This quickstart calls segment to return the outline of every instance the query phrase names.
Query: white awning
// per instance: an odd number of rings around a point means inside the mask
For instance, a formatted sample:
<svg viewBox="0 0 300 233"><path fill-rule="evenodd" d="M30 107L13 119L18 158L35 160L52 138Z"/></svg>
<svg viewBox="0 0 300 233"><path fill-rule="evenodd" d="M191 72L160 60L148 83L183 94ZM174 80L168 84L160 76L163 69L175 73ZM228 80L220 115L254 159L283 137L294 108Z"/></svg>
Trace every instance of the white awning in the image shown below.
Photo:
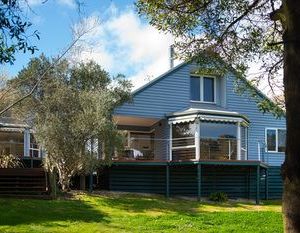
<svg viewBox="0 0 300 233"><path fill-rule="evenodd" d="M236 122L245 123L246 125L246 121L243 118L239 117L222 116L210 115L197 114L193 114L191 115L185 116L181 116L169 118L169 124L176 124L188 122L193 122L198 118L203 121L226 122L227 123L238 123Z"/></svg>

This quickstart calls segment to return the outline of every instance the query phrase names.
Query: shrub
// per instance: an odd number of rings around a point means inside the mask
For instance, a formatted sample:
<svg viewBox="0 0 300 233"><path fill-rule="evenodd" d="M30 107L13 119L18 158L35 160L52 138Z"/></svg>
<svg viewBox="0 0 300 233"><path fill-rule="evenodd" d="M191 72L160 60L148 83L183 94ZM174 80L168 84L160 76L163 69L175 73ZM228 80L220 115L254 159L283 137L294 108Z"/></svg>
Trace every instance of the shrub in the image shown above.
<svg viewBox="0 0 300 233"><path fill-rule="evenodd" d="M7 154L0 154L0 168L12 168L21 167L22 165L22 164L19 158L18 157L11 154L5 155Z"/></svg>
<svg viewBox="0 0 300 233"><path fill-rule="evenodd" d="M226 202L228 201L228 197L226 193L220 192L213 192L215 193L211 193L209 196L209 200L216 202Z"/></svg>

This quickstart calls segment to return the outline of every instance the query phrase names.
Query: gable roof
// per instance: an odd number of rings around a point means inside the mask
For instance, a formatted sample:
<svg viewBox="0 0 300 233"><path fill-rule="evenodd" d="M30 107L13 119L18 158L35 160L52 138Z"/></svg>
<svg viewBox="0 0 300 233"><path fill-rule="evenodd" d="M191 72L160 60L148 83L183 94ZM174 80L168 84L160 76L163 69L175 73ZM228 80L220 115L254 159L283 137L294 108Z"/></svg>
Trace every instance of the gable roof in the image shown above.
<svg viewBox="0 0 300 233"><path fill-rule="evenodd" d="M188 61L184 62L183 62L175 66L162 74L145 84L133 91L132 94L133 96L141 92L145 89L153 85L159 81L164 78L169 74L186 65L190 62Z"/></svg>
<svg viewBox="0 0 300 233"><path fill-rule="evenodd" d="M133 91L132 94L133 96L139 93L158 82L169 74L186 65L190 63L192 61L185 61L175 66L157 77L145 84ZM272 100L265 94L255 86L248 81L245 77L241 77L240 79L246 82L246 84L256 92L261 98L266 99L271 102L275 104L276 103ZM233 69L232 67L233 73L235 73L234 67Z"/></svg>

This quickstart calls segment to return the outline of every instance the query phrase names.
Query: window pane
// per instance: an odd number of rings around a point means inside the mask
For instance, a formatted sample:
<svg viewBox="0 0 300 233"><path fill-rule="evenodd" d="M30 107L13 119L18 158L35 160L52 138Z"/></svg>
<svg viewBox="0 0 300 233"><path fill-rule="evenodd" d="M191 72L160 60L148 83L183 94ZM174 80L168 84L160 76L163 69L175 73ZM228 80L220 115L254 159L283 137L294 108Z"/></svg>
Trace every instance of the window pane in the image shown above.
<svg viewBox="0 0 300 233"><path fill-rule="evenodd" d="M278 152L285 152L286 144L286 130L282 130L278 129Z"/></svg>
<svg viewBox="0 0 300 233"><path fill-rule="evenodd" d="M205 77L203 78L204 88L204 97L203 95L204 101L208 102L212 102L216 101L214 99L214 80L213 78Z"/></svg>
<svg viewBox="0 0 300 233"><path fill-rule="evenodd" d="M267 130L267 150L270 151L276 151L276 130Z"/></svg>
<svg viewBox="0 0 300 233"><path fill-rule="evenodd" d="M201 122L200 125L200 130L201 138L212 138L216 139L221 138L236 138L237 130L237 126L234 124L219 123L209 122Z"/></svg>
<svg viewBox="0 0 300 233"><path fill-rule="evenodd" d="M193 77L193 75L190 79L190 96L191 100L200 101L200 78L198 77Z"/></svg>
<svg viewBox="0 0 300 233"><path fill-rule="evenodd" d="M220 123L214 122L204 122L200 121L200 133L201 137L200 142L200 157L204 159L217 159L221 160L228 159L236 159L236 155L237 143L236 139L237 131L237 125L233 124Z"/></svg>
<svg viewBox="0 0 300 233"><path fill-rule="evenodd" d="M193 142L195 142L194 138L196 126L194 123L180 123L178 124L172 125L172 146L175 147L186 146L196 144Z"/></svg>

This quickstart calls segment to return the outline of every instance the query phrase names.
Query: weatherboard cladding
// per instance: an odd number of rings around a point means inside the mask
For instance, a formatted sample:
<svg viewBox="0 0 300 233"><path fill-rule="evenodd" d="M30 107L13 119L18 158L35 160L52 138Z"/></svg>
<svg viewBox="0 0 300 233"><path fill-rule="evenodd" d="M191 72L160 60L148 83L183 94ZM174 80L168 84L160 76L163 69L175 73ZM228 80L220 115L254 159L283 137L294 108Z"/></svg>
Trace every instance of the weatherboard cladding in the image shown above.
<svg viewBox="0 0 300 233"><path fill-rule="evenodd" d="M227 83L226 87L227 91L227 109L232 111L236 111L247 116L250 121L250 125L248 129L248 160L258 160L258 142L263 146L265 143L265 128L286 128L285 118L277 119L269 113L264 114L258 110L257 105L253 98L250 97L249 92L245 92L244 94L240 95L235 92L235 80L236 80L234 76L227 76ZM261 150L261 157L264 157L265 162L273 166L278 166L282 164L284 159L284 153L267 153L263 147Z"/></svg>
<svg viewBox="0 0 300 233"><path fill-rule="evenodd" d="M154 128L154 138L157 140L154 140L154 152L155 160L163 160L167 159L168 151L168 140L169 136L168 125L167 120L162 120L160 121L154 125L153 130Z"/></svg>
<svg viewBox="0 0 300 233"><path fill-rule="evenodd" d="M136 93L133 98L133 103L126 103L115 111L115 114L120 115L126 115L143 117L156 118L160 119L164 117L167 112L173 112L187 107L189 103L189 79L185 78L189 72L189 66L182 66L180 67L146 88L141 91Z"/></svg>
<svg viewBox="0 0 300 233"><path fill-rule="evenodd" d="M163 119L166 114L183 110L190 107L199 108L213 109L217 110L221 109L238 112L246 116L250 119L250 124L248 134L248 159L253 160L258 160L258 141L263 146L265 139L265 127L285 128L285 119L277 119L269 113L263 114L259 111L255 102L248 93L240 95L235 92L235 77L231 75L218 79L217 84L217 104L192 103L190 100L190 74L198 67L194 64L186 63L175 68L158 79L157 79L144 88L139 89L134 95L132 103L127 103L118 108L115 112L116 115L122 115ZM261 155L270 165L277 166L281 165L284 159L284 153L266 153L262 148ZM165 138L169 134L168 125L164 124L160 127L156 127L156 136ZM162 150L156 150L160 158L167 158L167 141L164 141L165 145L161 147L161 142L159 148Z"/></svg>

